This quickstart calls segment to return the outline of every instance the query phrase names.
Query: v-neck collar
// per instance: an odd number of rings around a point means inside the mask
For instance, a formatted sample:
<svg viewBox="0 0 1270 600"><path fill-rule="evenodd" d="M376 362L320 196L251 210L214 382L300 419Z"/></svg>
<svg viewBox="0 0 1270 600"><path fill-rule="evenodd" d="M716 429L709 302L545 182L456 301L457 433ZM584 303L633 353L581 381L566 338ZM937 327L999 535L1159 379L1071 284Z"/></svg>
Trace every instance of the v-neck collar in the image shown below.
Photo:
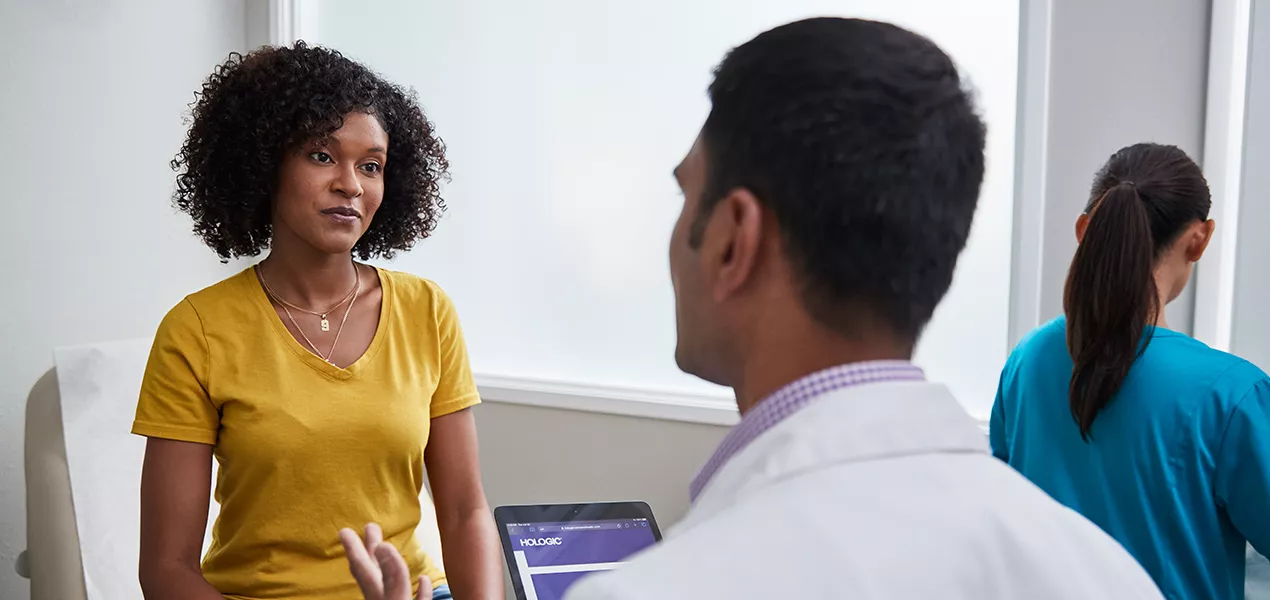
<svg viewBox="0 0 1270 600"><path fill-rule="evenodd" d="M380 282L382 294L380 313L376 330L370 344L360 357L350 365L343 368L328 362L300 343L286 327L260 282L254 265L242 273L254 302L264 313L265 318L272 323L272 327L282 340L282 343L307 365L325 376L338 380L348 380L360 373L376 356L384 342L390 314L389 305L393 296L391 280L380 268L371 266Z"/></svg>

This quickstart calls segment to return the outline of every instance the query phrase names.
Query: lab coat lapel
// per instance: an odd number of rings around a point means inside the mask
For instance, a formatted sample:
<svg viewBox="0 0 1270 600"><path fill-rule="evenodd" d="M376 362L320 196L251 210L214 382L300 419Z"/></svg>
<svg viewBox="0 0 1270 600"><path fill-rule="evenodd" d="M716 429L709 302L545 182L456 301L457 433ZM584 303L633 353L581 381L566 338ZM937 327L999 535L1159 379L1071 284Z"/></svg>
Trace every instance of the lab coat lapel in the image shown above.
<svg viewBox="0 0 1270 600"><path fill-rule="evenodd" d="M814 403L759 436L715 474L675 533L681 532L740 501L748 494L788 478L847 463L908 455L939 453L988 453L987 440L975 421L964 411L944 385L930 383L907 382L867 384L838 390L816 399Z"/></svg>

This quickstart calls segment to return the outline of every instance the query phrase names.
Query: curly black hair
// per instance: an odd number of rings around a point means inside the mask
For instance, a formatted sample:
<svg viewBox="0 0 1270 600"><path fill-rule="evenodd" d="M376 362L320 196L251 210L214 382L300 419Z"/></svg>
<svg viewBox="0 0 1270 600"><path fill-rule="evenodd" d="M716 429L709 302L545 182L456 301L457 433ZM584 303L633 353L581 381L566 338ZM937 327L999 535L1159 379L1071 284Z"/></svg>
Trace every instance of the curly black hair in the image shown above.
<svg viewBox="0 0 1270 600"><path fill-rule="evenodd" d="M324 139L342 126L344 116L357 111L375 116L389 135L388 162L384 167L384 200L370 226L353 250L360 259L392 256L431 234L446 207L439 190L449 171L443 144L419 105L414 92L392 84L364 66L329 49L298 42L292 47L266 47L245 55L233 52L205 81L193 104L187 139L170 165L178 173L174 204L194 220L194 232L224 260L260 254L269 244L272 236L271 205L283 154L312 139Z"/></svg>

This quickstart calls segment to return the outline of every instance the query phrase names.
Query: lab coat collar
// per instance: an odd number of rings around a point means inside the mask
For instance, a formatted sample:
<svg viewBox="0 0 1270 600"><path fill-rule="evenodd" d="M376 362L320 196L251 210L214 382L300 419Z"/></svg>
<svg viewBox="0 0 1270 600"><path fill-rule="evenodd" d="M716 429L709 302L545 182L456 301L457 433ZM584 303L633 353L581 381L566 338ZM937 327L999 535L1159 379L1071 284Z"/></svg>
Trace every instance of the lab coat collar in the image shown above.
<svg viewBox="0 0 1270 600"><path fill-rule="evenodd" d="M736 503L746 495L791 477L843 464L912 455L943 453L989 453L986 437L978 425L961 407L944 385L924 382L870 383L830 392L811 405L764 433L722 467L702 493L678 530L690 529L695 523Z"/></svg>

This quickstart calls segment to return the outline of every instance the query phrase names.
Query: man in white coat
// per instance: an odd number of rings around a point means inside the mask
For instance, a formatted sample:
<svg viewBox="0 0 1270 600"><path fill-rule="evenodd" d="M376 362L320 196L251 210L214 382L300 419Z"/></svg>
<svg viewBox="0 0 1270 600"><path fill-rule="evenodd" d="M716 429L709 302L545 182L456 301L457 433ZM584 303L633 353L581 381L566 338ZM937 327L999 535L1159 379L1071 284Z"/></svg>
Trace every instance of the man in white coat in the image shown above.
<svg viewBox="0 0 1270 600"><path fill-rule="evenodd" d="M678 323L677 361L685 372L734 388L742 419L691 484L692 509L664 542L608 574L584 580L570 592L570 599L848 598L853 599L1159 599L1155 585L1128 553L1092 523L1054 501L989 453L984 434L944 386L928 381L909 361L919 334L947 290L970 229L984 170L985 131L953 63L932 41L889 24L848 19L813 19L778 27L733 50L719 66L709 92L713 107L692 149L674 172L686 199L669 247Z"/></svg>
<svg viewBox="0 0 1270 600"><path fill-rule="evenodd" d="M892 25L861 20L813 19L778 27L731 51L718 68L709 92L713 107L693 147L674 173L686 199L669 247L678 323L677 359L682 370L734 389L742 419L691 484L692 509L663 542L611 572L585 579L570 591L570 599L1019 599L1158 599L1157 588L1126 551L1090 522L1054 501L989 453L985 435L944 386L929 381L909 361L919 335L952 281L956 259L967 241L983 175L985 131L952 61L933 42ZM380 572L349 533L355 572L373 588ZM373 553L403 572L389 548Z"/></svg>

